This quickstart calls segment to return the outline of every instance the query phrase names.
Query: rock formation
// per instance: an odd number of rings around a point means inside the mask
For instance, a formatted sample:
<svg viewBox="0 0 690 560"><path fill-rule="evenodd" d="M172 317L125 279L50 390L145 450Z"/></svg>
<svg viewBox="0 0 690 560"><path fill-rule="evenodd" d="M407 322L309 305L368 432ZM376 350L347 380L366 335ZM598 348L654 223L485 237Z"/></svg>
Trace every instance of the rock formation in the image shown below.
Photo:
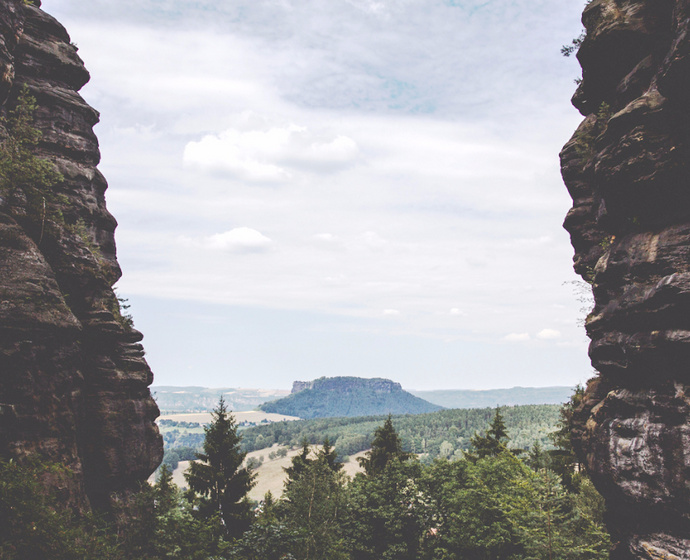
<svg viewBox="0 0 690 560"><path fill-rule="evenodd" d="M588 385L585 397L575 416L574 437L578 452L607 503L607 521L615 542L612 559L690 559L690 174L690 0L593 0L585 8L582 21L587 33L577 54L584 74L572 101L585 118L561 153L562 175L574 203L563 224L571 235L575 269L592 287L595 305L586 322L592 364L600 375Z"/></svg>
<svg viewBox="0 0 690 560"><path fill-rule="evenodd" d="M40 1L0 0L0 105L4 116L15 105L23 87L37 100L34 126L43 133L34 153L52 162L63 178L49 188L38 211L29 207L27 197L0 195L0 424L0 456L21 460L33 455L67 466L75 475L55 480L64 502L82 510L107 509L148 477L162 459L162 442L154 421L159 411L150 394L151 372L143 356L142 337L122 313L112 286L121 274L116 258L114 235L116 222L106 209L104 193L108 184L96 167L100 158L98 143L92 129L100 117L77 93L90 77L62 25L40 9Z"/></svg>
<svg viewBox="0 0 690 560"><path fill-rule="evenodd" d="M322 377L309 382L299 381L294 382L291 394L284 398L263 403L258 408L266 412L275 413L304 418L343 417L380 415L389 414L419 414L438 411L444 407L430 403L403 390L400 384L387 379L379 378L335 377L331 378Z"/></svg>

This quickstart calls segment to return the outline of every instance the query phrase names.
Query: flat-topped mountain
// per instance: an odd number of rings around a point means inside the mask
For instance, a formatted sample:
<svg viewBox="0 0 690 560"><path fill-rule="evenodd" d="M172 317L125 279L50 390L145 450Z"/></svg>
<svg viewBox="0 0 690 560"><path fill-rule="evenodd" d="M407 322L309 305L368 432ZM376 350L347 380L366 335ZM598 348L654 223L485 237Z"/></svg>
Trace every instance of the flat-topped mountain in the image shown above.
<svg viewBox="0 0 690 560"><path fill-rule="evenodd" d="M443 408L417 397L403 390L400 384L387 379L377 378L369 379L353 377L337 377L329 378L323 377L310 382L296 381L293 386L292 394L284 398L263 404L259 408L266 412L272 412L305 418L356 416L391 414L418 414L437 411Z"/></svg>

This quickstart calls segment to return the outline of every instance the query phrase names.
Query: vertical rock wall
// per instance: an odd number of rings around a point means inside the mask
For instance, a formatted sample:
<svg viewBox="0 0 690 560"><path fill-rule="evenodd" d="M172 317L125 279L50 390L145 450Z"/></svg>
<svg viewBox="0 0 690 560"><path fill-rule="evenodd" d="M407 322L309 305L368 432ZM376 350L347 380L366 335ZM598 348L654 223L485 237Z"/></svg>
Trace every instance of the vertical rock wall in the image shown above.
<svg viewBox="0 0 690 560"><path fill-rule="evenodd" d="M0 105L5 115L25 86L38 103L34 125L43 133L36 153L52 162L65 180L53 185L47 215L31 217L29 209L0 198L0 455L22 459L34 454L68 466L76 476L53 481L60 489L64 501L80 509L106 509L148 477L162 459L162 441L154 421L159 411L150 394L151 372L143 356L142 337L122 316L112 286L121 274L116 258L114 235L116 220L107 212L104 195L108 184L96 167L100 158L98 143L92 129L100 116L77 93L90 77L63 27L40 9L40 0L28 5L21 0L0 0Z"/></svg>
<svg viewBox="0 0 690 560"><path fill-rule="evenodd" d="M586 321L592 365L601 374L588 385L584 402L576 414L575 438L578 451L607 503L609 525L616 543L613 559L690 559L690 173L690 2L686 0L593 0L585 8L582 20L587 32L578 54L584 77L572 101L585 118L561 153L562 175L574 202L563 224L571 235L575 269L592 287L596 305Z"/></svg>

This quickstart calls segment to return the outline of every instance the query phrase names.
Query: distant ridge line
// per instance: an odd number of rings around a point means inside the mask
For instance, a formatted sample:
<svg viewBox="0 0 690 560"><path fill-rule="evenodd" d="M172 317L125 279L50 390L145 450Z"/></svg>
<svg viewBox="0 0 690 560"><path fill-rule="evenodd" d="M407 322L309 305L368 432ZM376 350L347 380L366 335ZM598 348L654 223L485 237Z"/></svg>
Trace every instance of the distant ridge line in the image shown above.
<svg viewBox="0 0 690 560"><path fill-rule="evenodd" d="M448 408L480 408L502 406L551 404L562 404L569 400L576 387L562 386L540 387L525 387L517 386L510 388L479 390L444 390L418 391L412 390L408 392L429 402Z"/></svg>

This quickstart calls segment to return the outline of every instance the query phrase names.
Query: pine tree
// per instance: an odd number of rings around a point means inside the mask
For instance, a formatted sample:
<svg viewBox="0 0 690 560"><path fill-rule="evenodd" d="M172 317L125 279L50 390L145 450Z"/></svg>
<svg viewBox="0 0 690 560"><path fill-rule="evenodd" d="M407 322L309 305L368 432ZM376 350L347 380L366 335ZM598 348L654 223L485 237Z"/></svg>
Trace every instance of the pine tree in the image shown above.
<svg viewBox="0 0 690 560"><path fill-rule="evenodd" d="M390 413L383 425L376 429L370 451L363 457L358 459L359 463L364 469L367 476L372 477L383 473L386 467L391 460L396 459L404 461L410 458L410 454L403 451L401 441L392 423Z"/></svg>
<svg viewBox="0 0 690 560"><path fill-rule="evenodd" d="M327 436L322 443L322 447L318 454L318 457L322 457L328 466L332 471L336 472L342 469L343 465L342 463L338 461L337 456L338 455L334 447L332 447L330 441Z"/></svg>
<svg viewBox="0 0 690 560"><path fill-rule="evenodd" d="M503 451L507 450L508 433L502 416L500 413L500 408L496 407L495 414L489 428L483 436L478 434L471 438L471 445L474 450L465 454L470 459L480 459L489 456L496 456Z"/></svg>
<svg viewBox="0 0 690 560"><path fill-rule="evenodd" d="M288 480L297 480L306 469L313 459L309 459L310 449L309 443L305 436L301 441L302 449L299 455L293 457L290 467L285 467L284 470L288 477Z"/></svg>
<svg viewBox="0 0 690 560"><path fill-rule="evenodd" d="M584 388L578 384L569 401L561 407L559 420L557 424L558 429L549 435L556 449L549 451L551 467L562 479L563 484L569 492L577 489L577 473L581 472L583 468L576 456L571 439L571 435L574 411L579 405L584 397Z"/></svg>
<svg viewBox="0 0 690 560"><path fill-rule="evenodd" d="M249 527L251 516L251 507L246 495L254 484L255 475L242 465L247 452L240 452L240 438L237 433L237 426L233 416L228 411L222 396L217 407L213 412L213 422L205 428L205 439L202 453L197 454L198 462L193 462L185 475L191 491L202 496L199 509L199 515L209 518L216 514L220 516L227 535L232 538L238 537Z"/></svg>

